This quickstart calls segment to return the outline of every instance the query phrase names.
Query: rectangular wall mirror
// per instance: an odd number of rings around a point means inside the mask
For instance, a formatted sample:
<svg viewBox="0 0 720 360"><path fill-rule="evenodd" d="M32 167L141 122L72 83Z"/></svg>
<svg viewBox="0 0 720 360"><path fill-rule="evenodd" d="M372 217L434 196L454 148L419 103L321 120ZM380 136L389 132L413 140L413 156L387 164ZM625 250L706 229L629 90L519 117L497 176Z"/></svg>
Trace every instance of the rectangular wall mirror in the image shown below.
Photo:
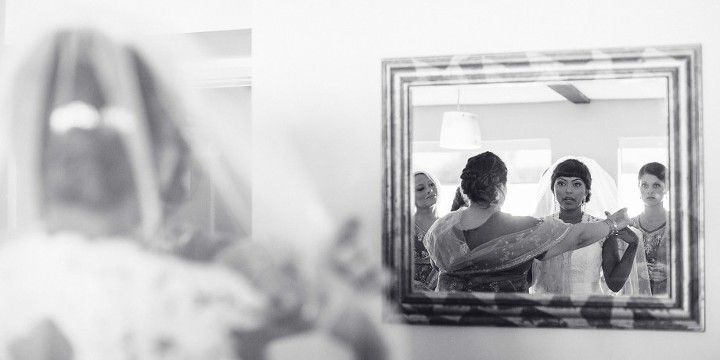
<svg viewBox="0 0 720 360"><path fill-rule="evenodd" d="M387 290L387 320L417 324L518 326L537 327L642 328L678 330L704 330L702 142L700 46L663 47L387 59L383 61L384 189L384 261L395 276ZM586 221L606 219L604 212L627 208L640 240L636 251L623 260L628 244L613 237L554 258L561 267L552 269L552 262L534 254L511 282L506 279L507 273L474 272L471 279L461 270L438 269L433 251L429 255L422 238L437 218L452 217L451 211L468 202L460 197L461 174L469 158L489 150L507 164L507 180L501 212L517 216L560 218L578 208ZM587 166L591 175L580 184L590 195L573 204L570 190L561 195L554 170L571 158ZM565 283L563 289L543 287L544 272L562 271ZM437 285L437 272L463 277L462 286ZM663 180L642 166L654 162L667 169ZM631 273L622 275L618 286L614 265L624 261Z"/></svg>

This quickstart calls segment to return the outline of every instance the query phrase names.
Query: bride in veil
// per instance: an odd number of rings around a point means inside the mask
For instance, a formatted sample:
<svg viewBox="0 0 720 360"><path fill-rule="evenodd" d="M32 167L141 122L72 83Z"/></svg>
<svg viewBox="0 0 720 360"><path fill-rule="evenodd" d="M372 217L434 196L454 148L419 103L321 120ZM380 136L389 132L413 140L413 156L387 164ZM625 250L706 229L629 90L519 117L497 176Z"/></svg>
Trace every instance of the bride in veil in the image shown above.
<svg viewBox="0 0 720 360"><path fill-rule="evenodd" d="M158 68L153 57L134 41L89 28L65 28L53 30L6 60L2 91L1 172L6 198L2 205L6 221L0 244L0 273L4 286L0 299L3 324L0 334L0 358L33 359L35 353L55 354L55 358L161 358L232 358L235 351L231 335L233 331L246 331L264 326L269 305L267 296L256 290L250 279L223 267L190 262L177 255L184 244L172 235L174 210L187 198L184 176L192 160L205 166L214 160L197 150L208 141L197 127L189 131L196 116L191 115L179 87ZM235 173L225 166L219 186L226 186ZM229 204L238 210L245 199L237 196ZM236 187L247 186L247 180L237 176ZM239 227L247 226L246 217L236 216ZM228 188L226 192L230 197L240 193ZM213 130L204 124L199 128Z"/></svg>
<svg viewBox="0 0 720 360"><path fill-rule="evenodd" d="M240 156L250 148L236 136L248 131L241 123L214 111L212 106L196 107L196 94L189 94L169 60L138 39L93 28L57 28L5 62L0 99L0 182L2 186L0 252L0 320L0 359L83 359L118 358L227 359L260 357L267 343L277 337L318 327L346 343L360 358L386 358L384 343L360 305L351 303L356 294L377 288L378 273L363 260L355 245L356 222L342 227L336 241L312 247L315 264L327 282L307 281L315 275L301 272L311 261L283 256L292 249L280 249L248 239L221 242L206 233L199 245L178 234L177 211L188 199L187 174L191 165L212 176L214 185L239 234L249 229L249 170ZM200 262L191 252L207 253Z"/></svg>
<svg viewBox="0 0 720 360"><path fill-rule="evenodd" d="M533 269L533 285L530 293L581 294L599 294L650 295L648 282L639 273L647 273L647 266L645 261L642 242L631 245L610 236L605 240L545 261L536 260ZM549 216L563 220L563 216L576 219L564 221L579 222L603 221L606 210L620 207L617 188L613 179L595 160L584 157L567 156L558 160L542 174L538 186L535 216L540 218ZM565 196L559 205L560 196ZM607 252L618 252L616 256ZM604 275L603 270L610 272ZM579 195L582 199L574 199Z"/></svg>

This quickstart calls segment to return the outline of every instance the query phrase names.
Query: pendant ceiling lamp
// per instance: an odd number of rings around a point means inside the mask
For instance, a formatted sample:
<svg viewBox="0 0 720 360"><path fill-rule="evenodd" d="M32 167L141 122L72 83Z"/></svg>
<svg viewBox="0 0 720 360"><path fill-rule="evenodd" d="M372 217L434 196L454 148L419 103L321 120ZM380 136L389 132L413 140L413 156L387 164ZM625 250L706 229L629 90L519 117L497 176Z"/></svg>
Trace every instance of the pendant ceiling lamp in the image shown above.
<svg viewBox="0 0 720 360"><path fill-rule="evenodd" d="M439 146L442 148L451 149L466 150L479 149L481 146L481 135L478 115L472 113L460 111L460 90L458 87L457 104L457 111L450 111L444 112L442 121Z"/></svg>

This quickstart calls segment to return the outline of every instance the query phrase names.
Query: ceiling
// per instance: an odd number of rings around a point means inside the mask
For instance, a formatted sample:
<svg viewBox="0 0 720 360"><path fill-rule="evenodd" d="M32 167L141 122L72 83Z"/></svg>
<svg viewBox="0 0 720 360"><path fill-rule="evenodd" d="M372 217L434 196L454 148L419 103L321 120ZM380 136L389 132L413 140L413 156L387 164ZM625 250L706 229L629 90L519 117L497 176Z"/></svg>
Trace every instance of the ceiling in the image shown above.
<svg viewBox="0 0 720 360"><path fill-rule="evenodd" d="M665 78L655 77L651 78L611 79L552 82L512 83L492 84L474 84L431 86L417 86L412 88L412 106L472 105L551 102L570 101L566 97L550 87L554 85L572 85L577 91L591 102L595 100L665 99L667 95L667 82Z"/></svg>

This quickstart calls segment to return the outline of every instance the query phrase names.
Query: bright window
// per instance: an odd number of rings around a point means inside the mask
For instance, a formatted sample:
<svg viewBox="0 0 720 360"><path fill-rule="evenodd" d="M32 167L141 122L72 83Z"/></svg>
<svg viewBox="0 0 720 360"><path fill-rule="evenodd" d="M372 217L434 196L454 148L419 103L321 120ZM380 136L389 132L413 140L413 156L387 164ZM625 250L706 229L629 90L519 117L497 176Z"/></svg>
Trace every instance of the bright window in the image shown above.
<svg viewBox="0 0 720 360"><path fill-rule="evenodd" d="M618 190L621 201L628 209L628 213L631 217L637 215L643 211L644 206L639 194L638 185L638 172L641 167L647 163L652 162L657 162L667 166L668 164L668 142L667 137L627 137L619 139L618 160ZM663 205L668 209L669 203L667 196Z"/></svg>

